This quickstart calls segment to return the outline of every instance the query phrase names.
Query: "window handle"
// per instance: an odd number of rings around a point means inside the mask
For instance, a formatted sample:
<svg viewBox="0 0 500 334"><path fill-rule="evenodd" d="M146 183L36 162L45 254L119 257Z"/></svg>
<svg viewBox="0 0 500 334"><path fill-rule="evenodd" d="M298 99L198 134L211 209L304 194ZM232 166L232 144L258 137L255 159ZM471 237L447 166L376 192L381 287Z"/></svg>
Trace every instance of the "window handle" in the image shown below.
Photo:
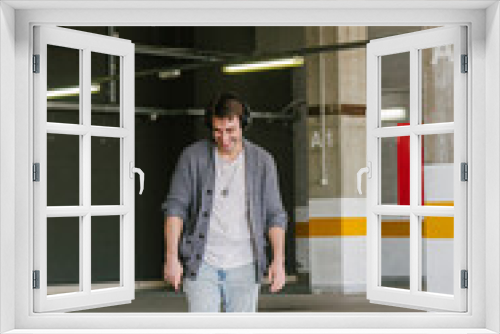
<svg viewBox="0 0 500 334"><path fill-rule="evenodd" d="M140 189L139 193L141 196L144 188L144 180L145 176L143 171L139 168L133 167L133 162L130 162L129 164L130 178L133 179L134 177L134 173L135 173L139 174L140 180Z"/></svg>
<svg viewBox="0 0 500 334"><path fill-rule="evenodd" d="M357 189L360 195L361 193L362 195L361 184L361 178L364 173L367 173L367 178L370 179L371 177L371 162L367 162L367 167L361 168L357 173Z"/></svg>

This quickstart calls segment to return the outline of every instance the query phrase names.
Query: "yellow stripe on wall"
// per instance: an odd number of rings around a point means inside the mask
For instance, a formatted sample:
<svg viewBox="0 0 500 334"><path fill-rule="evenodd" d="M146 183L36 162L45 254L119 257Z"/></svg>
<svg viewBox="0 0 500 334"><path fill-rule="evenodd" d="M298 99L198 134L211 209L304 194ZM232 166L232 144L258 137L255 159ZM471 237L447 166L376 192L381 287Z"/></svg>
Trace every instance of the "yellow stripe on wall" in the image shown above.
<svg viewBox="0 0 500 334"><path fill-rule="evenodd" d="M410 225L409 220L398 220L396 221L382 221L382 238L409 238L410 234Z"/></svg>
<svg viewBox="0 0 500 334"><path fill-rule="evenodd" d="M311 217L309 222L298 222L296 225L296 237L322 237L345 236L366 236L366 217L321 217L315 218Z"/></svg>
<svg viewBox="0 0 500 334"><path fill-rule="evenodd" d="M422 238L454 238L454 217L425 217L422 224Z"/></svg>
<svg viewBox="0 0 500 334"><path fill-rule="evenodd" d="M454 202L452 201L431 201L429 202L424 202L424 206L453 206L454 204Z"/></svg>
<svg viewBox="0 0 500 334"><path fill-rule="evenodd" d="M356 236L366 236L366 217L311 217L308 222L296 222L296 238L302 238L333 237ZM422 224L422 238L429 238L452 239L454 236L454 217L424 217ZM383 221L382 226L382 238L409 238L410 234L410 226L409 221L399 220L395 221ZM441 206L453 206L453 202L427 202L426 205Z"/></svg>

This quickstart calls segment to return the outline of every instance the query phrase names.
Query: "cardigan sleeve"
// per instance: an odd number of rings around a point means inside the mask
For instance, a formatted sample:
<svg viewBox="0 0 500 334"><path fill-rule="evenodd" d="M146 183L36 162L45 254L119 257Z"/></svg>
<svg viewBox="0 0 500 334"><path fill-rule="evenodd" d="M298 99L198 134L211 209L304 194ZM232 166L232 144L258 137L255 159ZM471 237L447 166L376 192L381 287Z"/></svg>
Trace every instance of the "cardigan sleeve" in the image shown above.
<svg viewBox="0 0 500 334"><path fill-rule="evenodd" d="M188 153L185 149L179 159L175 168L171 181L170 189L166 198L162 205L162 209L166 218L174 216L178 217L186 222L188 215L189 206L193 197L193 193L194 189L193 184L193 175L190 160L191 160Z"/></svg>
<svg viewBox="0 0 500 334"><path fill-rule="evenodd" d="M280 227L286 230L288 218L283 206L278 181L278 177L276 165L272 156L269 153L265 162L264 181L263 202L265 205L265 211L266 225L267 229L274 227Z"/></svg>

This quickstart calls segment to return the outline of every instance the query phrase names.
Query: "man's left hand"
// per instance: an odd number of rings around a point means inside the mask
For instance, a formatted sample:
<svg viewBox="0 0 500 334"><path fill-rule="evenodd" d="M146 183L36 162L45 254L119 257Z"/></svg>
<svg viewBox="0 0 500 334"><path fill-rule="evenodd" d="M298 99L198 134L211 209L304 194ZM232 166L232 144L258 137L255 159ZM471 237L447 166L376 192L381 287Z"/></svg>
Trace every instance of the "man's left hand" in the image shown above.
<svg viewBox="0 0 500 334"><path fill-rule="evenodd" d="M268 272L268 277L270 284L270 292L274 293L280 291L283 287L285 284L285 280L286 276L285 272L284 263L280 261L273 261L270 266Z"/></svg>

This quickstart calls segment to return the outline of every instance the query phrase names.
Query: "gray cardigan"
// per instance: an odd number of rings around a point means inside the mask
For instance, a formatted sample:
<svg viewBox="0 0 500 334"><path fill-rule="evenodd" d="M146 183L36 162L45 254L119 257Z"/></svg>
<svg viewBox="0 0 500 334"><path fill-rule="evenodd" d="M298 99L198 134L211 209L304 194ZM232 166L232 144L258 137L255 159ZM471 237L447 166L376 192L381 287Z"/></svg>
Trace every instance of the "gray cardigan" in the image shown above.
<svg viewBox="0 0 500 334"><path fill-rule="evenodd" d="M201 140L185 148L180 157L172 177L170 190L162 206L166 217L177 216L183 220L183 230L182 237L179 243L179 256L184 268L184 276L192 278L196 277L204 253L209 222L212 209L213 193L215 182L214 143L208 140ZM271 226L279 226L285 230L287 225L287 216L282 204L278 183L277 170L272 156L262 148L243 138L245 157L245 180L249 210L250 229L252 236L255 257L257 261L256 274L257 282L261 281L267 266L267 259L265 251L266 242L266 234Z"/></svg>

